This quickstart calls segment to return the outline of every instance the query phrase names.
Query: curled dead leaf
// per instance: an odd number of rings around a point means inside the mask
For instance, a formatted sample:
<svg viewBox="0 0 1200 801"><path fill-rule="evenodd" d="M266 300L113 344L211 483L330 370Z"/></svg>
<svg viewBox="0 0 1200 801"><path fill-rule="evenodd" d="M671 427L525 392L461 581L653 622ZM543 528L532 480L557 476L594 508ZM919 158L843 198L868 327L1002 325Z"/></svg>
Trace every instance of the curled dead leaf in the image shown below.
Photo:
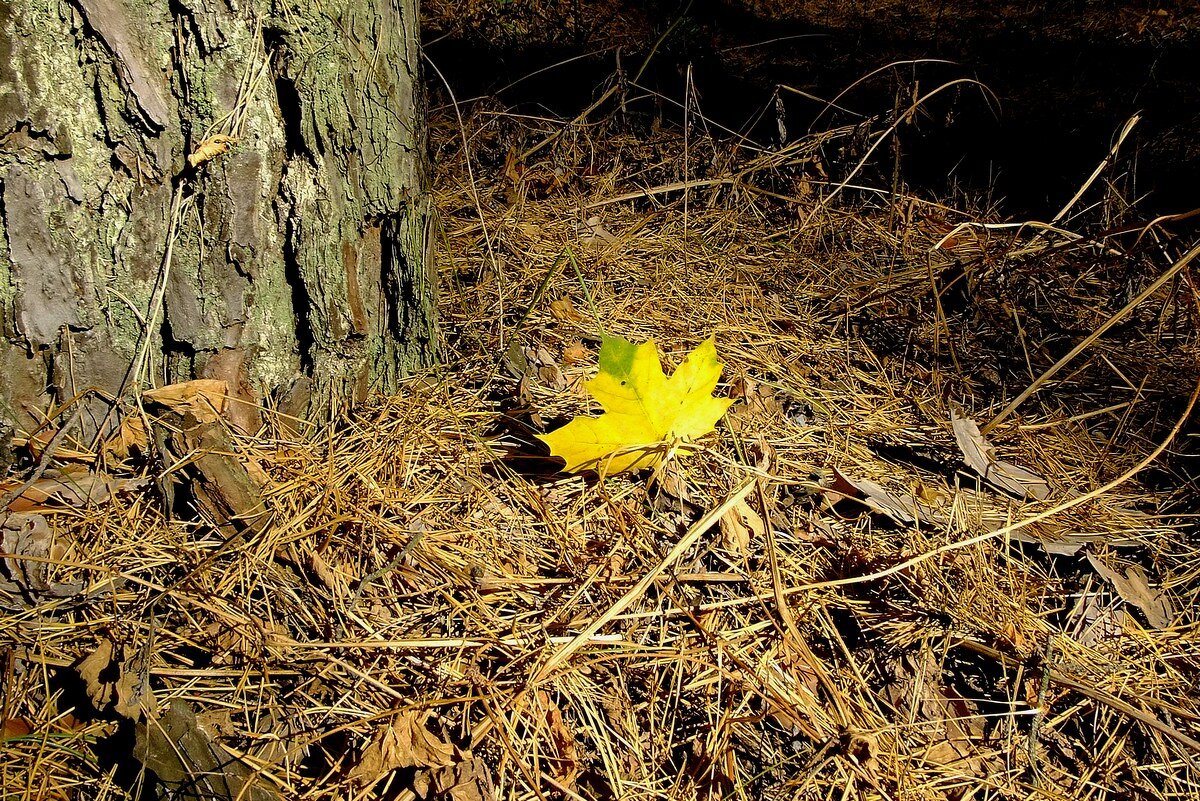
<svg viewBox="0 0 1200 801"><path fill-rule="evenodd" d="M563 322L578 322L583 319L582 315L576 310L570 297L564 297L550 302L549 307L550 315L556 320Z"/></svg>
<svg viewBox="0 0 1200 801"><path fill-rule="evenodd" d="M76 669L80 677L85 683L87 693L96 709L102 711L110 709L123 717L135 720L141 716L146 692L135 670L129 670L120 648L110 639L106 638L101 640L96 649L78 664Z"/></svg>
<svg viewBox="0 0 1200 801"><path fill-rule="evenodd" d="M156 404L179 414L191 414L198 422L205 423L216 422L224 417L228 401L229 389L226 381L217 379L198 379L192 381L168 385L163 387L145 391L142 396L145 401Z"/></svg>
<svg viewBox="0 0 1200 801"><path fill-rule="evenodd" d="M570 366L587 360L589 355L588 349L579 341L575 341L563 347L562 361L565 366Z"/></svg>
<svg viewBox="0 0 1200 801"><path fill-rule="evenodd" d="M194 168L228 152L238 138L222 134L217 134L202 141L191 154L187 156L188 164Z"/></svg>
<svg viewBox="0 0 1200 801"><path fill-rule="evenodd" d="M425 723L431 713L427 710L411 710L397 714L391 724L381 728L364 751L357 765L351 770L350 777L368 784L373 784L394 770L402 768L448 767L456 762L456 751L453 745L443 741L426 728Z"/></svg>
<svg viewBox="0 0 1200 801"><path fill-rule="evenodd" d="M1155 590L1150 587L1148 577L1144 569L1139 565L1130 565L1122 571L1110 566L1096 554L1087 553L1088 561L1096 572L1112 585L1119 596L1125 601L1142 611L1151 627L1161 629L1170 627L1174 616L1174 609L1168 596L1160 590Z"/></svg>
<svg viewBox="0 0 1200 801"><path fill-rule="evenodd" d="M141 416L133 415L127 415L122 418L117 430L105 442L103 448L106 455L112 460L118 462L124 461L134 452L145 452L148 447L148 438L145 423Z"/></svg>
<svg viewBox="0 0 1200 801"><path fill-rule="evenodd" d="M762 539L766 534L765 523L760 515L743 500L737 502L719 521L723 543L726 549L736 556L744 556L749 553L752 542L757 538Z"/></svg>
<svg viewBox="0 0 1200 801"><path fill-rule="evenodd" d="M557 755L552 768L559 782L569 788L573 787L581 769L581 765L578 745L574 731L567 725L561 710L546 691L540 689L537 695L542 707L546 710L546 721L550 735L550 739Z"/></svg>
<svg viewBox="0 0 1200 801"><path fill-rule="evenodd" d="M976 423L961 414L959 410L951 408L952 429L966 464L989 484L1019 498L1047 499L1050 495L1050 487L1044 478L1020 466L996 459L994 452L994 447L985 439Z"/></svg>

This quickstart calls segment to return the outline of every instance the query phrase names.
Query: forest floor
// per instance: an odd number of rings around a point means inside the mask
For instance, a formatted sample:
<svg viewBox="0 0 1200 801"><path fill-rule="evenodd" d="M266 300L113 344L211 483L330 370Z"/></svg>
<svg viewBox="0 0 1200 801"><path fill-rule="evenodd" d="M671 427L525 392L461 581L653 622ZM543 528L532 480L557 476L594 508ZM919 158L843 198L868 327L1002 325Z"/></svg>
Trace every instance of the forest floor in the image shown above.
<svg viewBox="0 0 1200 801"><path fill-rule="evenodd" d="M167 521L146 470L110 454L110 475L81 496L67 464L32 507L57 537L42 561L5 560L4 577L23 600L0 614L4 798L118 798L169 791L177 798L413 799L1188 799L1200 784L1200 574L1193 479L1200 344L1185 222L1130 223L1136 213L1097 180L1052 224L1011 224L961 198L930 200L906 192L883 155L894 127L882 118L768 148L692 125L687 132L603 110L568 122L520 115L483 103L433 112L444 363L333 426L312 430L268 411L262 432L229 435L233 454L258 481L268 515L234 541L210 520ZM535 436L599 408L587 393L605 337L656 342L668 373L709 337L725 370L716 394L733 402L717 429L657 469L602 477L562 473Z"/></svg>

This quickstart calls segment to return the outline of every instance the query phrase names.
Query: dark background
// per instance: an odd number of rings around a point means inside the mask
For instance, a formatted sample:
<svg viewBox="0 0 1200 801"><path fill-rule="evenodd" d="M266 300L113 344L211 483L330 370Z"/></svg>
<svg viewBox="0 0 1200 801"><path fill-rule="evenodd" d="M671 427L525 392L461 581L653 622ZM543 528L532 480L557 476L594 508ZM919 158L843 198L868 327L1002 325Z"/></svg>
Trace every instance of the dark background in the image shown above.
<svg viewBox="0 0 1200 801"><path fill-rule="evenodd" d="M572 117L588 104L620 62L628 75L636 70L652 47L655 54L640 84L682 101L688 64L704 115L764 143L778 143L774 92L782 84L823 99L831 99L866 74L897 61L845 94L838 104L863 116L888 115L895 106L955 78L975 78L990 90L961 84L933 99L901 134L903 176L909 190L945 197L958 191L1013 216L1052 217L1107 154L1121 126L1136 112L1143 117L1121 151L1118 167L1104 175L1143 218L1200 207L1195 187L1200 180L1200 64L1200 4L1180 2L1138 3L1055 2L892 2L752 2L748 0L637 3L602 0L433 2L424 4L427 51L461 99L495 93L506 106ZM781 93L789 137L862 119L785 90ZM678 112L670 103L659 103L653 114L670 117ZM953 63L912 63L921 59L942 59ZM566 61L536 76L530 73ZM890 150L880 164L891 165Z"/></svg>

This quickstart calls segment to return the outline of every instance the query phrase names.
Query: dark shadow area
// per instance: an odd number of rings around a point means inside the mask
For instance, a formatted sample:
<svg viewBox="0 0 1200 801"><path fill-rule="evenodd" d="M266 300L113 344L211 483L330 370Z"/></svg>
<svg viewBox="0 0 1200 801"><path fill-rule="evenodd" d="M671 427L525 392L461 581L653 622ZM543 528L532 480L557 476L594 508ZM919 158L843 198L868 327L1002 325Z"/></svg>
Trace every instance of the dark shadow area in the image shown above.
<svg viewBox="0 0 1200 801"><path fill-rule="evenodd" d="M1118 190L1145 217L1185 211L1199 204L1194 188L1200 181L1200 147L1194 134L1200 122L1200 90L1193 79L1195 46L1200 34L1181 21L1118 4L1100 9L1084 4L1038 4L1018 9L987 9L957 20L954 3L855 12L848 7L820 17L810 3L776 4L710 0L685 4L585 4L556 32L554 4L546 4L539 22L522 31L516 3L508 21L525 35L497 36L504 14L479 30L461 30L432 40L427 51L461 99L496 95L505 106L529 113L573 117L614 81L625 81L623 110L647 120L681 119L683 98L691 91L695 107L712 122L771 147L811 132L905 110L915 99L933 93L900 127L899 156L907 190L944 197L957 192L1016 217L1048 218L1056 214L1105 157L1124 123L1137 113L1142 117L1120 152ZM875 181L888 178L896 154L891 145L876 154ZM586 24L588 13L619 15L610 32ZM444 100L443 87L435 79L432 91Z"/></svg>

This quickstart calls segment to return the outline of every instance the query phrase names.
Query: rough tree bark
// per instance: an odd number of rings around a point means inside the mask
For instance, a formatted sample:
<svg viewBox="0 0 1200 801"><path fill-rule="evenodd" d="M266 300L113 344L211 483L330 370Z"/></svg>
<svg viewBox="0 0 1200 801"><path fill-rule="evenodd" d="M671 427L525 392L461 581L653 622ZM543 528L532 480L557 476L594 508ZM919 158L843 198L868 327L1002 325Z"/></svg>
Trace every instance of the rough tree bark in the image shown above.
<svg viewBox="0 0 1200 801"><path fill-rule="evenodd" d="M107 417L105 398L127 397L141 387L204 377L225 378L239 395L258 399L273 395L290 410L354 401L373 388L387 393L408 370L431 362L435 348L428 205L424 182L424 112L420 101L417 0L5 0L0 5L0 425L30 431L49 410L86 396L83 431L96 431Z"/></svg>

